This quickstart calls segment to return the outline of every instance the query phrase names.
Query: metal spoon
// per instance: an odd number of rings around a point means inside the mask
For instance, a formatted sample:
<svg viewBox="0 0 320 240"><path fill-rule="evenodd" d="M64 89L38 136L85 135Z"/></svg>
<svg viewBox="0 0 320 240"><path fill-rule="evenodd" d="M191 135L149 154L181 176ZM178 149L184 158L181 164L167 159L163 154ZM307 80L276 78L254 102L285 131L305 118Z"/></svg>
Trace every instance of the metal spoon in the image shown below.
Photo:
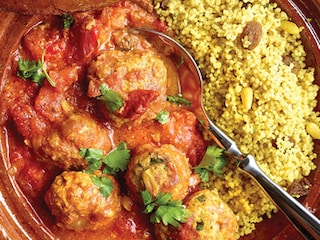
<svg viewBox="0 0 320 240"><path fill-rule="evenodd" d="M207 128L214 136L217 143L223 147L238 160L237 164L240 170L254 179L261 188L274 203L285 215L288 219L301 234L306 239L320 239L320 220L309 211L305 207L279 186L272 181L269 177L264 174L257 164L253 156L249 154L243 154L238 148L235 142L229 137L210 120L205 112L202 103L202 81L203 81L201 73L194 59L183 46L170 37L162 33L147 29L134 29L140 34L144 35L149 40L154 41L157 48L163 50L169 47L173 50L175 55L183 58L185 64L193 76L186 78L180 80L190 82L181 82L182 87L191 85L193 90L188 89L188 93L193 93L193 97L200 98L198 101L202 117L206 118L208 122ZM201 90L199 94L196 93L197 89ZM183 87L181 92L184 94Z"/></svg>

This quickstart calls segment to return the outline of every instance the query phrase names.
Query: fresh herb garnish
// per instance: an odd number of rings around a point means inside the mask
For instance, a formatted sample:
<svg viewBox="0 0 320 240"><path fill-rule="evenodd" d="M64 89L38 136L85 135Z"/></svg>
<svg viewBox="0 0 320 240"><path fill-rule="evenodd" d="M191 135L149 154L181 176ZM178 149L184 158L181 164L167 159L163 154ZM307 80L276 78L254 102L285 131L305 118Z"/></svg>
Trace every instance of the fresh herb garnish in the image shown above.
<svg viewBox="0 0 320 240"><path fill-rule="evenodd" d="M65 14L61 17L63 18L63 23L64 29L69 29L72 25L74 23L74 19L72 15L70 14Z"/></svg>
<svg viewBox="0 0 320 240"><path fill-rule="evenodd" d="M101 84L99 87L100 93L101 91L101 96L98 96L97 99L101 101L105 102L106 105L109 111L112 112L119 110L123 105L123 100L119 93L116 92L109 88L107 84Z"/></svg>
<svg viewBox="0 0 320 240"><path fill-rule="evenodd" d="M163 110L161 111L157 114L156 119L160 124L164 124L168 122L170 120L169 115L170 117L170 113L167 111Z"/></svg>
<svg viewBox="0 0 320 240"><path fill-rule="evenodd" d="M51 86L55 87L55 82L51 79L46 70L46 68L44 58L46 50L44 50L42 54L41 60L33 60L31 61L27 59L26 60L20 59L19 58L18 65L18 70L17 75L23 79L29 79L33 82L37 83L38 85L42 85L45 78L47 79Z"/></svg>
<svg viewBox="0 0 320 240"><path fill-rule="evenodd" d="M87 168L86 171L90 173L94 173L94 171L99 170L102 166L102 159L103 155L102 150L98 149L90 148L80 148L80 155L89 163Z"/></svg>
<svg viewBox="0 0 320 240"><path fill-rule="evenodd" d="M126 144L123 142L118 145L119 146L107 154L102 160L102 161L105 165L105 167L103 171L104 173L114 175L120 171L124 172L127 168L130 158L130 151L131 150L127 149Z"/></svg>
<svg viewBox="0 0 320 240"><path fill-rule="evenodd" d="M206 200L206 196L205 195L201 195L196 199L200 202L205 202Z"/></svg>
<svg viewBox="0 0 320 240"><path fill-rule="evenodd" d="M166 161L164 159L160 158L151 158L150 161L150 165L161 163L164 163Z"/></svg>
<svg viewBox="0 0 320 240"><path fill-rule="evenodd" d="M169 224L175 227L179 227L179 223L184 223L190 215L189 211L186 209L185 205L183 205L181 201L177 200L171 200L171 193L159 193L154 199L148 190L146 190L141 192L141 194L145 208L144 213L147 214L151 213L150 218L151 223L158 223L162 222L166 226Z"/></svg>
<svg viewBox="0 0 320 240"><path fill-rule="evenodd" d="M96 176L91 176L91 179L94 184L99 187L99 189L103 197L108 197L111 193L113 189L113 185L111 180L110 179L103 176L100 177Z"/></svg>
<svg viewBox="0 0 320 240"><path fill-rule="evenodd" d="M217 175L222 175L224 172L224 168L227 164L227 161L223 155L224 150L213 145L208 147L204 156L202 160L199 165L194 168L195 172L199 174L202 182L208 182L209 180L209 172L213 173Z"/></svg>
<svg viewBox="0 0 320 240"><path fill-rule="evenodd" d="M183 97L181 93L177 94L179 95L173 96L167 96L167 101L180 105L182 104L188 107L189 107L191 106L191 102L184 98Z"/></svg>
<svg viewBox="0 0 320 240"><path fill-rule="evenodd" d="M103 155L102 150L93 148L80 148L80 155L89 163L87 169L84 171L89 173L94 174L94 172L103 168L103 174L116 175L120 171L125 171L129 162L130 158L130 151L131 150L127 149L125 142L119 144L116 148L111 151L106 155ZM106 197L110 195L113 189L113 185L111 180L102 176L100 177L96 176L92 176L91 178L94 184L98 186L103 196Z"/></svg>
<svg viewBox="0 0 320 240"><path fill-rule="evenodd" d="M107 174L116 175L120 171L125 171L129 162L130 158L130 151L131 150L127 149L125 142L119 144L116 148L111 151L106 155L103 155L102 151L98 149L90 148L80 148L80 154L89 164L86 170L87 172L92 173L97 170L103 168L103 173Z"/></svg>
<svg viewBox="0 0 320 240"><path fill-rule="evenodd" d="M33 82L35 82L39 84L43 84L42 83L44 76L43 72L41 70L41 65L40 61L36 61L24 60L20 59L18 62L18 71L17 75L22 78L24 79L28 79L31 78Z"/></svg>
<svg viewBox="0 0 320 240"><path fill-rule="evenodd" d="M196 223L196 230L198 231L202 231L204 228L204 223L202 219L201 221Z"/></svg>

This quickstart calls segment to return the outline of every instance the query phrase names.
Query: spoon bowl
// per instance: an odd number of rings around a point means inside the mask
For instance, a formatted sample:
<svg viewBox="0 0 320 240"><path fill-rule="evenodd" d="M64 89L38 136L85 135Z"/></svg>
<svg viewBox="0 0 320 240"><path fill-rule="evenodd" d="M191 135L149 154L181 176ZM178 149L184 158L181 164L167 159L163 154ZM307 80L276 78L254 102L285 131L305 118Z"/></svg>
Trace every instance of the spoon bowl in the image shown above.
<svg viewBox="0 0 320 240"><path fill-rule="evenodd" d="M202 98L203 78L197 64L189 52L180 44L172 38L162 33L153 30L145 29L134 29L137 33L141 34L158 48L162 50L170 48L174 55L182 60L183 64L179 68L180 80L181 92L183 96L192 102L193 107L192 111L196 114L199 119L203 120L203 124L211 134L216 143L230 154L236 162L239 169L244 173L250 176L260 187L272 201L284 214L287 218L305 239L320 239L320 220L299 202L275 183L260 169L252 155L242 153L238 148L235 142L225 133L210 120L205 111L202 102Z"/></svg>

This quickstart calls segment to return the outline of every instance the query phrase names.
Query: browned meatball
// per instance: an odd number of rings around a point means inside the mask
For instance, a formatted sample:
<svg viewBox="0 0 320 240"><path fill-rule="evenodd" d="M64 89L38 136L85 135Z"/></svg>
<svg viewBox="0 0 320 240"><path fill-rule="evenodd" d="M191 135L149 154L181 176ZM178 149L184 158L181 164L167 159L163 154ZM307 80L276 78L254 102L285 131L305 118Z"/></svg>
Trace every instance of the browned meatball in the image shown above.
<svg viewBox="0 0 320 240"><path fill-rule="evenodd" d="M113 188L109 196L105 197L100 192L99 187L95 185L91 179L92 175L81 171L65 171L61 175L57 176L50 188L45 195L45 201L51 212L56 218L58 227L74 230L97 229L107 225L114 219L121 210L120 199L120 192L119 187L113 176L107 175L101 176L111 180Z"/></svg>
<svg viewBox="0 0 320 240"><path fill-rule="evenodd" d="M172 144L179 150L185 153L189 160L190 166L195 166L199 164L206 150L208 143L204 138L199 127L199 122L195 114L185 109L179 107L173 104L167 104L170 105L163 109L170 113L168 123L162 124L155 120L144 121L140 124L133 124L131 123L123 124L121 128L115 129L114 136L114 140L116 144L125 141L129 149L135 150L139 145L151 143L155 145Z"/></svg>
<svg viewBox="0 0 320 240"><path fill-rule="evenodd" d="M156 239L161 240L167 239L186 240L194 239L195 240L217 240L215 239L232 240L237 239L236 234L238 229L237 218L236 216L225 202L220 198L218 194L208 189L200 190L192 194L185 203L187 208L190 212L190 216L185 223L180 225L178 229L174 228L171 226L165 226L162 224L156 224L155 229L156 235Z"/></svg>
<svg viewBox="0 0 320 240"><path fill-rule="evenodd" d="M76 114L72 114L46 134L34 136L32 139L32 146L39 160L48 162L64 169L68 169L72 168L83 169L87 163L80 155L80 148L94 148L103 150L105 154L111 150L112 144L109 136L110 134L106 127L99 125L88 113L78 113Z"/></svg>
<svg viewBox="0 0 320 240"><path fill-rule="evenodd" d="M136 200L140 200L140 195L141 191L148 190L154 197L161 193L172 193L172 199L182 200L185 197L188 191L191 174L191 172L188 160L184 154L178 150L172 145L167 145L167 144L160 147L154 147L150 145L145 145L134 155L129 164L126 175L126 182L129 188L132 198Z"/></svg>
<svg viewBox="0 0 320 240"><path fill-rule="evenodd" d="M136 119L145 113L155 112L156 113L160 111L162 105L165 101L165 96L167 88L167 80L168 76L167 66L160 56L154 51L150 49L140 49L136 48L130 51L112 50L103 51L89 67L88 72L88 78L89 82L88 89L88 97L97 97L101 95L101 92L99 88L102 84L107 84L108 87L119 94L123 100L123 106L119 109L113 112L112 117L115 115L122 118Z"/></svg>
<svg viewBox="0 0 320 240"><path fill-rule="evenodd" d="M95 97L101 95L99 87L102 83L106 83L111 88L119 93L123 98L127 98L128 93L138 89L151 90L158 92L162 95L165 95L166 91L167 77L167 69L165 64L158 54L151 50L140 50L136 49L131 51L109 50L103 51L89 67L88 72L89 85L88 92L88 96Z"/></svg>

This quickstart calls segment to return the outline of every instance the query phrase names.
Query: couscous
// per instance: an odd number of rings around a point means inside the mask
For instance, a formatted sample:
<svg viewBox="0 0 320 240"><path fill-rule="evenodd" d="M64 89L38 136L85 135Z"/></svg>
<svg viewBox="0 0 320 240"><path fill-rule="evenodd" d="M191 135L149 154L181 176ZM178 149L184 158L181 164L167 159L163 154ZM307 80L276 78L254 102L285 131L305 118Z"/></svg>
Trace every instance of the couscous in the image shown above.
<svg viewBox="0 0 320 240"><path fill-rule="evenodd" d="M313 137L317 137L319 122L318 114L312 110L316 105L316 98L318 86L313 84L314 78L314 69L306 66L305 61L306 54L300 38L301 28L296 25L275 3L271 3L267 0L184 0L171 0L165 1L155 0L156 11L176 34L175 38L189 50L197 62L204 76L204 103L206 111L212 120L236 140L242 152L253 154L263 171L277 183L287 189L293 182L306 176L316 167L313 161L317 156L313 151ZM221 196L238 216L239 230L238 237L251 233L255 228L255 224L262 221L264 216L270 217L277 209L268 199L254 182L235 169L235 163L231 163L223 178L213 176L210 180L210 187L218 189Z"/></svg>

